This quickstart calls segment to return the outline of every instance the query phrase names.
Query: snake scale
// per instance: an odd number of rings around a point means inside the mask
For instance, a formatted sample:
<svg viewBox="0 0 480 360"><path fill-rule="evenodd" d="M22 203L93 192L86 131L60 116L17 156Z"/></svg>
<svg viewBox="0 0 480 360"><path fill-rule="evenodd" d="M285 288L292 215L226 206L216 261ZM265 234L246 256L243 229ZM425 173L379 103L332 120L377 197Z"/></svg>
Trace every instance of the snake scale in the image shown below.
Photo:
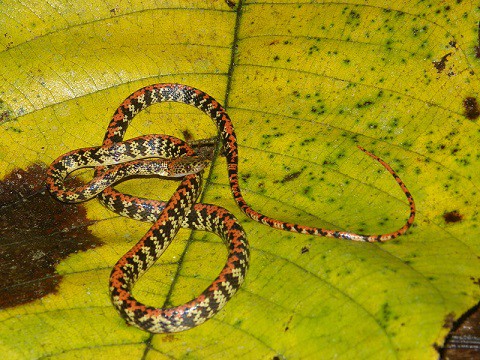
<svg viewBox="0 0 480 360"><path fill-rule="evenodd" d="M277 229L306 234L368 242L382 242L404 234L413 223L415 216L415 203L411 194L403 182L391 167L383 160L361 147L359 149L383 165L394 178L406 196L410 206L410 214L405 224L399 229L391 233L376 235L365 235L288 223L268 217L252 209L243 198L238 181L238 146L233 124L225 109L215 99L199 89L185 85L170 83L159 83L141 88L125 99L115 112L106 132L102 146L74 150L56 159L47 171L47 188L53 196L64 202L81 202L96 196L108 208L124 216L155 223L140 241L115 264L110 277L110 289L112 301L117 310L127 323L153 333L167 333L187 330L202 323L217 313L240 287L245 277L249 261L249 248L244 231L234 216L227 210L218 206L195 202L201 191L202 174L207 161L197 154L194 147L179 139L168 135L148 135L124 141L124 135L132 119L140 112L152 104L164 102L177 102L193 106L202 111L212 119L216 125L226 161L231 192L238 205L245 214L254 220ZM181 227L214 232L222 238L228 249L227 262L219 275L203 293L188 303L170 308L157 308L144 305L134 298L131 291L137 279L152 266L165 250ZM169 177L180 177L182 181L170 200L166 202L141 198L117 191L111 185L126 177L153 174ZM84 167L95 167L94 180L77 189L67 189L63 181L72 171Z"/></svg>

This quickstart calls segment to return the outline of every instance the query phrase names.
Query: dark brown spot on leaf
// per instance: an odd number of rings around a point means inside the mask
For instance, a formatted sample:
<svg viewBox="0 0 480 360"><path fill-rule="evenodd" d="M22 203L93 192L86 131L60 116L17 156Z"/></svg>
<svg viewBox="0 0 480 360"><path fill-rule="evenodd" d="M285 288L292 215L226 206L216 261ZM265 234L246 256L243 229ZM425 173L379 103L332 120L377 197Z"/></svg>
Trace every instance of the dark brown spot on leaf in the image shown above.
<svg viewBox="0 0 480 360"><path fill-rule="evenodd" d="M453 211L444 213L444 215L443 216L446 223L453 223L461 221L463 219L463 215L462 215L456 210Z"/></svg>
<svg viewBox="0 0 480 360"><path fill-rule="evenodd" d="M305 253L309 252L309 248L307 246L303 246L305 247L302 247L301 252L301 254L305 254Z"/></svg>
<svg viewBox="0 0 480 360"><path fill-rule="evenodd" d="M21 169L14 170L0 182L0 259L0 272L3 278L0 290L0 308L12 307L38 299L56 290L58 284L61 280L61 276L56 273L55 267L63 259L75 252L84 251L103 244L89 232L88 226L92 222L86 218L86 211L83 206L64 204L55 200L46 192L44 182L46 175L46 170L43 165L35 164L25 170ZM79 181L74 181L76 186L81 185Z"/></svg>
<svg viewBox="0 0 480 360"><path fill-rule="evenodd" d="M468 97L463 101L463 105L465 110L465 115L468 119L473 120L477 119L480 115L480 108L476 99L476 98L472 97Z"/></svg>
<svg viewBox="0 0 480 360"><path fill-rule="evenodd" d="M282 180L277 180L273 182L275 183L285 183L293 180L297 178L301 175L302 171L298 171L286 175Z"/></svg>
<svg viewBox="0 0 480 360"><path fill-rule="evenodd" d="M444 70L446 66L446 62L448 61L448 57L453 53L450 52L448 53L442 57L440 61L434 61L432 62L438 73L440 73Z"/></svg>
<svg viewBox="0 0 480 360"><path fill-rule="evenodd" d="M194 140L194 136L193 135L188 129L184 129L183 131L182 129L182 134L185 140L186 141L188 142Z"/></svg>

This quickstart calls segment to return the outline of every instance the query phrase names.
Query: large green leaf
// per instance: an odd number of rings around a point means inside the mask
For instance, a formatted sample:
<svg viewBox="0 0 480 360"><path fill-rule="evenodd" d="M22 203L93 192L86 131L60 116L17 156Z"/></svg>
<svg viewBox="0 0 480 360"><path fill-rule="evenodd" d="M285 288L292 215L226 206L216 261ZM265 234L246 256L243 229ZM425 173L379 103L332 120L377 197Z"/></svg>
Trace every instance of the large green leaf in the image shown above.
<svg viewBox="0 0 480 360"><path fill-rule="evenodd" d="M386 1L327 3L304 1L239 2L232 9L223 1L179 1L107 2L94 1L0 2L0 144L2 251L2 308L0 312L0 352L7 358L265 358L372 358L433 359L447 332L445 322L460 315L479 300L478 190L480 167L478 111L478 5L468 2L407 1L396 5ZM126 325L109 302L108 277L113 264L143 235L149 225L113 215L94 200L78 207L54 202L43 190L45 167L57 156L75 148L100 144L111 115L124 98L139 87L159 82L178 82L201 88L225 105L236 127L240 149L240 178L246 199L255 209L285 221L369 233L389 232L401 226L408 215L408 202L390 175L378 164L356 149L358 143L390 163L409 187L418 205L417 221L407 235L383 244L368 244L291 234L260 225L241 214L229 192L224 158L216 158L206 182L202 201L221 205L236 213L247 232L252 251L251 265L245 285L216 317L191 331L172 335L151 335ZM199 294L222 268L226 252L218 237L210 234L183 231L167 252L133 289L137 298L150 305L179 304ZM197 139L215 135L214 123L196 109L178 104L161 104L138 114L126 137L148 133L191 134ZM152 179L125 182L120 189L153 198L168 198L176 184ZM82 173L79 178L87 180L90 173Z"/></svg>

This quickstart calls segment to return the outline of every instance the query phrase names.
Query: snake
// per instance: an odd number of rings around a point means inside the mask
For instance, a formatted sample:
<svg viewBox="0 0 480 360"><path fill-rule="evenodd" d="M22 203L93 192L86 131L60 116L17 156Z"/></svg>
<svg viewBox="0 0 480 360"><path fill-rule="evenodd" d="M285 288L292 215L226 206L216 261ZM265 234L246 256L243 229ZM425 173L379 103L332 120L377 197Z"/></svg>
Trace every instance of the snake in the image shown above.
<svg viewBox="0 0 480 360"><path fill-rule="evenodd" d="M111 273L109 285L112 303L127 323L153 333L167 333L187 330L202 323L216 314L240 287L244 280L249 263L249 248L245 233L238 221L229 211L216 205L195 203L201 190L202 174L206 164L202 156L197 156L194 149L180 139L164 135L147 135L124 141L124 136L131 121L139 112L156 103L169 102L183 103L197 108L211 118L216 126L223 155L226 159L229 184L234 200L245 215L256 221L273 228L297 233L365 242L383 242L405 234L414 222L416 210L414 198L405 184L387 162L358 145L361 151L381 164L394 178L406 197L411 211L403 226L392 232L376 235L367 235L295 224L271 218L253 209L244 199L239 184L237 139L232 121L223 106L211 96L199 89L187 85L174 83L157 83L139 89L126 98L115 111L100 147L74 150L56 159L49 168L47 174L47 187L52 195L65 202L80 202L96 196L103 205L121 215L154 223L140 241L115 264ZM203 293L186 304L169 308L157 308L144 305L134 298L131 291L138 278L151 267L173 239L181 227L214 232L223 239L228 249L227 262L219 275ZM124 176L144 175L148 173L183 179L169 202L147 199L120 192L111 186ZM93 181L78 189L68 190L62 185L67 175L81 166L95 168ZM145 147L150 151L139 151L139 147L149 142L157 144ZM150 157L163 157L167 159L150 159ZM146 171L137 169L146 166ZM156 165L144 164L151 161Z"/></svg>
<svg viewBox="0 0 480 360"><path fill-rule="evenodd" d="M162 206L161 214L154 220L154 224L135 246L120 259L114 267L110 277L111 299L117 310L127 323L152 333L167 333L183 331L199 325L216 314L236 292L240 287L244 280L249 260L249 248L244 230L233 215L225 209L215 205L195 203L201 191L202 173L207 161L204 157L200 156L185 142L173 136L155 134L146 135L117 143L111 146L88 147L71 151L57 158L47 170L47 189L60 201L70 203L79 203L90 199L101 193L110 185L131 177L156 175L162 177L183 178L171 199ZM170 308L160 309L142 304L132 296L131 289L138 278L149 269L167 248L181 227L197 230L205 230L215 233L221 237L227 246L228 252L227 262L219 275L203 293L186 304ZM86 184L73 189L66 186L65 181L68 175L82 168L96 168L94 178ZM123 207L117 207L116 211L125 216L126 194L120 194L123 201Z"/></svg>

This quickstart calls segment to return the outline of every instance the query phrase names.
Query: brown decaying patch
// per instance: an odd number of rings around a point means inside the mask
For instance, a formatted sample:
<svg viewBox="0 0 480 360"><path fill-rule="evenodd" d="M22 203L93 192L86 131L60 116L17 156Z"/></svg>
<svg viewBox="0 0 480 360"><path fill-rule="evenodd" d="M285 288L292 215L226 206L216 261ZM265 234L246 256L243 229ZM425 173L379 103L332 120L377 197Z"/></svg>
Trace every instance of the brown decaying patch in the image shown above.
<svg viewBox="0 0 480 360"><path fill-rule="evenodd" d="M7 308L30 302L55 291L62 277L56 273L56 265L63 259L73 253L90 249L102 244L100 240L93 236L87 226L92 223L86 216L86 211L83 206L64 204L55 200L46 192L44 183L46 174L45 165L34 164L25 170L19 169L14 170L0 182L0 259L0 272L2 279L0 290L0 308ZM78 186L83 185L78 181L72 181L71 186Z"/></svg>
<svg viewBox="0 0 480 360"><path fill-rule="evenodd" d="M471 309L463 315L457 321L453 322L451 331L447 337L443 348L439 348L440 355L440 359L480 359L480 307L478 304L473 308ZM446 316L449 317L450 314Z"/></svg>
<svg viewBox="0 0 480 360"><path fill-rule="evenodd" d="M443 217L446 223L454 223L463 220L463 215L462 215L456 210L452 210L454 211L447 212L443 214Z"/></svg>
<svg viewBox="0 0 480 360"><path fill-rule="evenodd" d="M476 120L480 115L480 108L476 98L472 97L468 97L464 99L463 104L465 111L465 115L468 119L472 120Z"/></svg>

